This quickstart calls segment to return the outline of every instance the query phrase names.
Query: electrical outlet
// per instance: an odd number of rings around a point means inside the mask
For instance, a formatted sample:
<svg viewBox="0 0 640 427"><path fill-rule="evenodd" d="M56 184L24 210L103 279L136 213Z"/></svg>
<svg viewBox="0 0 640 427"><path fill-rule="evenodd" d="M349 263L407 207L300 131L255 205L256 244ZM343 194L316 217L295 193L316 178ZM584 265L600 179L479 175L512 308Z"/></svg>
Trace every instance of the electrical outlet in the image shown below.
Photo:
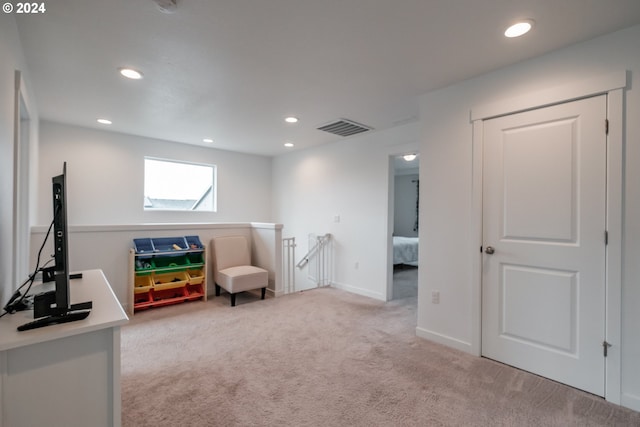
<svg viewBox="0 0 640 427"><path fill-rule="evenodd" d="M439 304L440 300L440 295L439 291L432 291L432 304Z"/></svg>
<svg viewBox="0 0 640 427"><path fill-rule="evenodd" d="M340 215L335 215L334 217L334 221L335 223L339 223L340 221Z"/></svg>

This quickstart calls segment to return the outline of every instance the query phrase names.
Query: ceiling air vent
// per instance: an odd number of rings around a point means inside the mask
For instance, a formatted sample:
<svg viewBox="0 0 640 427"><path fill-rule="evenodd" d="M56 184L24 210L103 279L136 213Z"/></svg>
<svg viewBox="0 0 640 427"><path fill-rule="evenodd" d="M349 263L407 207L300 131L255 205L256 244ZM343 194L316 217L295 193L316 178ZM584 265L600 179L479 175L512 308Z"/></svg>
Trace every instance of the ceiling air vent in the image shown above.
<svg viewBox="0 0 640 427"><path fill-rule="evenodd" d="M355 122L350 120L344 119L340 119L335 121L331 122L317 128L319 130L325 131L334 134L345 137L364 132L372 130L372 128Z"/></svg>

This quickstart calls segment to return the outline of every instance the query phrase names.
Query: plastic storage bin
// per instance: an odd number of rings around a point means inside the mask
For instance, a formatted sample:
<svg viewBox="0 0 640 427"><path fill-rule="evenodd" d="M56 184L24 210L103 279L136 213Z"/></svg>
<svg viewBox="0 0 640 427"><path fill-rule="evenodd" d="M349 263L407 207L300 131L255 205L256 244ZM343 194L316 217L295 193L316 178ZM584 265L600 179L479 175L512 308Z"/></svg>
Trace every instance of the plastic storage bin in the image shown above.
<svg viewBox="0 0 640 427"><path fill-rule="evenodd" d="M185 270L180 272L156 274L153 275L153 285L155 290L161 290L178 288L183 287L188 283L189 277Z"/></svg>
<svg viewBox="0 0 640 427"><path fill-rule="evenodd" d="M134 240L133 238L135 252L139 254L144 253L153 253L154 251L154 247L151 239L149 238L135 238Z"/></svg>
<svg viewBox="0 0 640 427"><path fill-rule="evenodd" d="M189 271L188 269L189 280L189 284L191 285L195 285L202 284L204 280L204 274L202 270L200 269L190 269Z"/></svg>
<svg viewBox="0 0 640 427"><path fill-rule="evenodd" d="M155 238L151 239L154 248L156 252L164 252L178 250L187 250L188 248L186 241L184 237L167 237L165 238ZM175 248L179 247L180 249Z"/></svg>
<svg viewBox="0 0 640 427"><path fill-rule="evenodd" d="M199 236L195 235L193 236L185 236L185 239L187 243L189 249L201 249L204 247L203 246L199 238Z"/></svg>
<svg viewBox="0 0 640 427"><path fill-rule="evenodd" d="M136 257L134 266L137 273L138 272L150 271L155 268L155 265L153 257L149 256L150 257L144 256L138 256L140 257Z"/></svg>
<svg viewBox="0 0 640 427"><path fill-rule="evenodd" d="M134 281L135 285L134 289L134 293L138 294L139 293L144 293L149 291L153 286L152 276L149 273L148 275L136 276Z"/></svg>
<svg viewBox="0 0 640 427"><path fill-rule="evenodd" d="M155 267L156 269L173 268L185 267L190 265L190 262L186 255L160 255L156 257L155 256L154 261Z"/></svg>
<svg viewBox="0 0 640 427"><path fill-rule="evenodd" d="M192 266L199 266L203 265L204 261L202 252L196 252L194 253L187 253L186 255L189 262Z"/></svg>

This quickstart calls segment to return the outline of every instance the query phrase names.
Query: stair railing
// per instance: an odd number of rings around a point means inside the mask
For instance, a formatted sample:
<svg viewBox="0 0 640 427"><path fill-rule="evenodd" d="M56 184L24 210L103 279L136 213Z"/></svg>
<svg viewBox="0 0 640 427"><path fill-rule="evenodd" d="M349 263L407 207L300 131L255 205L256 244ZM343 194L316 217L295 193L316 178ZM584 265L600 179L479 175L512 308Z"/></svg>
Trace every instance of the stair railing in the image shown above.
<svg viewBox="0 0 640 427"><path fill-rule="evenodd" d="M327 244L331 236L328 232L327 234L321 236L317 236L315 244L313 245L305 255L298 263L296 266L299 268L303 268L309 261L309 259L325 245Z"/></svg>
<svg viewBox="0 0 640 427"><path fill-rule="evenodd" d="M309 267L309 278L315 282L316 287L327 286L331 285L332 258L330 248L331 234L328 233L320 236L309 235L309 244L310 248L303 258L298 262L297 267L301 269L309 263L312 258L316 262Z"/></svg>
<svg viewBox="0 0 640 427"><path fill-rule="evenodd" d="M283 290L285 294L295 291L295 269L294 265L295 261L295 249L296 245L295 241L295 237L282 238L283 245L282 264L282 268Z"/></svg>

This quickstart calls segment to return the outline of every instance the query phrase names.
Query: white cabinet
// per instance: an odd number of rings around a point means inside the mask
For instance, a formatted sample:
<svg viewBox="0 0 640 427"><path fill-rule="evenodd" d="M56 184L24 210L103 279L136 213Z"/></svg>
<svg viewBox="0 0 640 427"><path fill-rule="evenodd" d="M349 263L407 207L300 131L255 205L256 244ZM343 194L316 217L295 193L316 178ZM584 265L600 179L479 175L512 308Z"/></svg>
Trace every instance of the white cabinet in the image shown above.
<svg viewBox="0 0 640 427"><path fill-rule="evenodd" d="M0 321L0 427L33 426L55 426L76 427L93 426L116 427L121 425L120 361L120 327L129 320L101 270L82 271L84 277L71 280L70 287L71 302L75 303L92 300L93 305L90 315L82 320L18 332L17 326L33 320L33 311L29 310L5 316ZM34 286L34 293L51 290L52 283Z"/></svg>

